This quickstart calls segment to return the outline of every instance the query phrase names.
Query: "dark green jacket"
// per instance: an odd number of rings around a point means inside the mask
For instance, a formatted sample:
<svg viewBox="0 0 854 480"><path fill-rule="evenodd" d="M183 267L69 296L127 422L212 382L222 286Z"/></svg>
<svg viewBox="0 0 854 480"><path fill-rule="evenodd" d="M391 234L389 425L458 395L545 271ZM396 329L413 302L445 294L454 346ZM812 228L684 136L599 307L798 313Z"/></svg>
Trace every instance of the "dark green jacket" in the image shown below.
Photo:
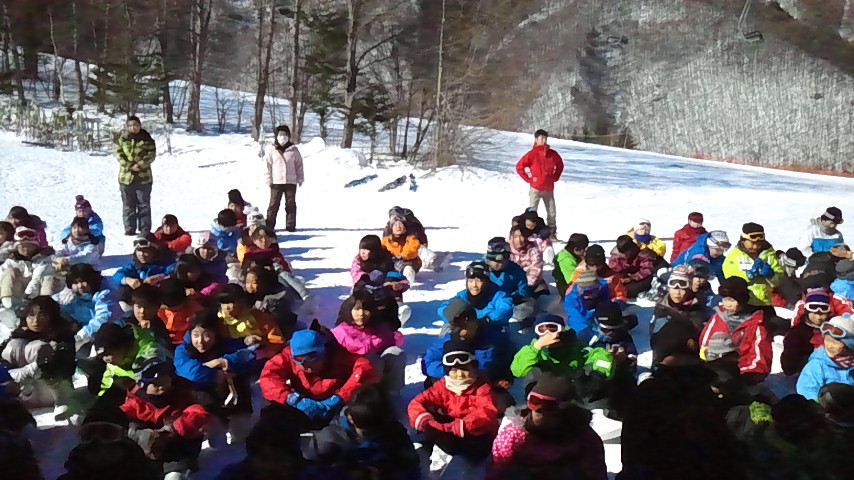
<svg viewBox="0 0 854 480"><path fill-rule="evenodd" d="M116 154L119 165L119 183L129 185L136 179L143 184L149 184L153 182L153 177L150 165L156 158L156 148L154 140L146 130L141 129L139 133L132 137L126 132L118 139Z"/></svg>

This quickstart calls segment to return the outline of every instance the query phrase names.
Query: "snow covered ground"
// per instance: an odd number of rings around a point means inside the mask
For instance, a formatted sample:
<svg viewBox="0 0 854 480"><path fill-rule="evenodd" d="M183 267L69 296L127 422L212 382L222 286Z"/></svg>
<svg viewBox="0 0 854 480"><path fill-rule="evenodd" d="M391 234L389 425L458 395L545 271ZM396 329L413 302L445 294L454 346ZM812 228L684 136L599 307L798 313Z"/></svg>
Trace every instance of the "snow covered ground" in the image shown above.
<svg viewBox="0 0 854 480"><path fill-rule="evenodd" d="M298 214L296 233L279 232L280 245L286 257L321 300L318 315L322 322L332 324L340 302L350 291L349 267L361 236L380 231L392 206L410 207L427 228L432 249L453 253L453 263L442 273L423 272L405 298L414 313L404 329L409 360L405 401L421 391L420 369L414 360L438 334L436 310L440 303L464 288L464 265L483 256L488 238L507 234L511 218L527 208L527 187L514 172L515 161L531 147L531 134L489 131L478 150L476 163L464 169L451 167L435 171L414 171L419 188L414 193L405 186L382 194L377 188L413 169L402 162L360 168L355 152L325 146L319 138L300 146L305 160L305 184L297 192ZM854 179L785 172L608 148L553 139L550 144L562 155L567 166L562 180L556 187L559 237L582 231L609 250L615 239L644 217L652 221L652 233L668 241L694 209L703 212L707 229L723 229L736 239L744 222L753 221L764 224L769 241L779 249L794 246L804 226L831 204L854 216ZM114 268L129 261L132 239L123 235L116 160L110 156L60 152L21 144L12 134L1 133L0 208L4 212L14 205L22 205L48 222L49 235L55 235L73 216L74 195L83 193L104 220L107 239L105 268ZM154 164L153 217L156 224L165 213L175 214L186 231L197 232L207 229L218 211L226 206L226 191L239 187L245 198L265 212L269 194L262 181L258 146L247 134L194 135L178 132L171 136L173 155L160 154ZM71 445L71 428L44 423L40 437L47 479L56 477ZM204 452L205 468L195 478L210 478L224 462L236 459L238 446L227 454ZM620 471L619 443L614 440L606 446L610 472ZM374 172L380 178L359 187L343 189L345 183ZM649 350L643 322L634 332L639 349ZM649 318L650 308L635 306L643 321Z"/></svg>

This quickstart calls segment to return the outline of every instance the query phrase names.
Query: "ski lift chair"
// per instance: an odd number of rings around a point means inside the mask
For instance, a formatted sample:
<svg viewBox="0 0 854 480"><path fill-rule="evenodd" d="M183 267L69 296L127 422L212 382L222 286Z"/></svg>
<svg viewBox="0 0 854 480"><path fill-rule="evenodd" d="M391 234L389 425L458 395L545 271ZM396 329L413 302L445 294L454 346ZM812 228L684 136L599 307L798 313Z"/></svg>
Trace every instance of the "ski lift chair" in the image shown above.
<svg viewBox="0 0 854 480"><path fill-rule="evenodd" d="M749 12L752 0L746 0L741 14L738 21L738 31L741 38L749 43L755 43L762 42L764 39L763 35L760 31L756 30L748 32L744 32L744 24Z"/></svg>

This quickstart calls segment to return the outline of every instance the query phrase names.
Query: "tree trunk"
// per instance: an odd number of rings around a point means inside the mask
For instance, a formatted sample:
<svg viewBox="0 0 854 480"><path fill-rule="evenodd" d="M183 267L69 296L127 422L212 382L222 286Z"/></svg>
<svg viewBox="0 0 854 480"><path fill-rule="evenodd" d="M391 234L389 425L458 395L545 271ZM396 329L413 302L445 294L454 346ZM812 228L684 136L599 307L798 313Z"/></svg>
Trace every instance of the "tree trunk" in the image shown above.
<svg viewBox="0 0 854 480"><path fill-rule="evenodd" d="M50 34L51 43L54 57L53 94L53 100L62 103L64 96L62 78L62 70L66 61L59 56L55 33L55 26L52 9L49 8L47 13L49 22Z"/></svg>
<svg viewBox="0 0 854 480"><path fill-rule="evenodd" d="M348 17L347 38L348 42L347 51L347 70L346 74L347 78L344 99L344 115L343 136L341 146L343 148L351 148L353 140L356 115L357 113L354 108L355 104L357 89L358 67L356 55L359 29L358 19L359 13L359 0L348 0Z"/></svg>
<svg viewBox="0 0 854 480"><path fill-rule="evenodd" d="M83 109L85 104L85 87L83 79L81 64L78 57L79 35L77 8L77 3L76 0L71 2L73 31L73 44L74 66L75 76L77 84L77 92L78 96L77 101L77 110L79 111Z"/></svg>
<svg viewBox="0 0 854 480"><path fill-rule="evenodd" d="M292 95L290 99L291 117L291 130L293 143L299 143L302 132L302 126L299 120L299 104L301 100L300 64L300 37L302 9L302 0L295 0L294 9L295 13L294 18L293 54L292 75Z"/></svg>
<svg viewBox="0 0 854 480"><path fill-rule="evenodd" d="M200 110L200 91L202 83L202 71L211 16L212 0L194 0L191 12L191 34L190 38L191 50L191 64L187 120L187 131L203 132Z"/></svg>
<svg viewBox="0 0 854 480"><path fill-rule="evenodd" d="M160 49L162 69L162 74L164 79L169 78L170 70L166 64L167 60L168 44L167 30L168 0L163 0L161 4L161 10L158 14L158 41ZM171 91L168 82L162 88L163 106L167 124L174 124L174 108L171 95Z"/></svg>
<svg viewBox="0 0 854 480"><path fill-rule="evenodd" d="M11 24L7 6L4 3L3 8L4 21L6 26L9 27L7 33L8 44L9 44L12 57L13 80L17 92L20 105L25 105L27 102L23 85L23 68L20 55L14 41L11 30Z"/></svg>
<svg viewBox="0 0 854 480"><path fill-rule="evenodd" d="M434 164L439 167L440 161L441 150L443 146L442 142L444 133L443 125L444 121L442 109L443 83L444 36L444 32L446 17L446 0L442 0L442 14L441 18L438 51L437 78L436 101L436 107L437 123L434 136Z"/></svg>
<svg viewBox="0 0 854 480"><path fill-rule="evenodd" d="M266 5L264 0L258 0L258 6L257 13L259 25L258 30L258 54L256 58L257 62L257 83L256 96L254 108L253 127L253 136L255 140L260 142L262 140L261 136L266 94L269 82L272 46L275 29L275 19L276 17L275 6L271 6L269 15L270 25L266 43L264 43L264 19L267 15Z"/></svg>

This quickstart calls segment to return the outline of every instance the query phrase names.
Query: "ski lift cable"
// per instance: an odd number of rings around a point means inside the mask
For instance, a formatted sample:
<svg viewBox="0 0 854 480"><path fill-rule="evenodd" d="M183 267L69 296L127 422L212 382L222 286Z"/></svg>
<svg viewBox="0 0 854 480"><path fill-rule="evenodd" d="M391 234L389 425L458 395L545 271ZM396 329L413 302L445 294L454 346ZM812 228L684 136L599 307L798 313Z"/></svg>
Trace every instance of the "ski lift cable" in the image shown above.
<svg viewBox="0 0 854 480"><path fill-rule="evenodd" d="M739 38L748 42L753 43L759 42L765 40L762 34L759 30L755 30L744 33L744 25L752 4L752 0L746 0L737 24Z"/></svg>

